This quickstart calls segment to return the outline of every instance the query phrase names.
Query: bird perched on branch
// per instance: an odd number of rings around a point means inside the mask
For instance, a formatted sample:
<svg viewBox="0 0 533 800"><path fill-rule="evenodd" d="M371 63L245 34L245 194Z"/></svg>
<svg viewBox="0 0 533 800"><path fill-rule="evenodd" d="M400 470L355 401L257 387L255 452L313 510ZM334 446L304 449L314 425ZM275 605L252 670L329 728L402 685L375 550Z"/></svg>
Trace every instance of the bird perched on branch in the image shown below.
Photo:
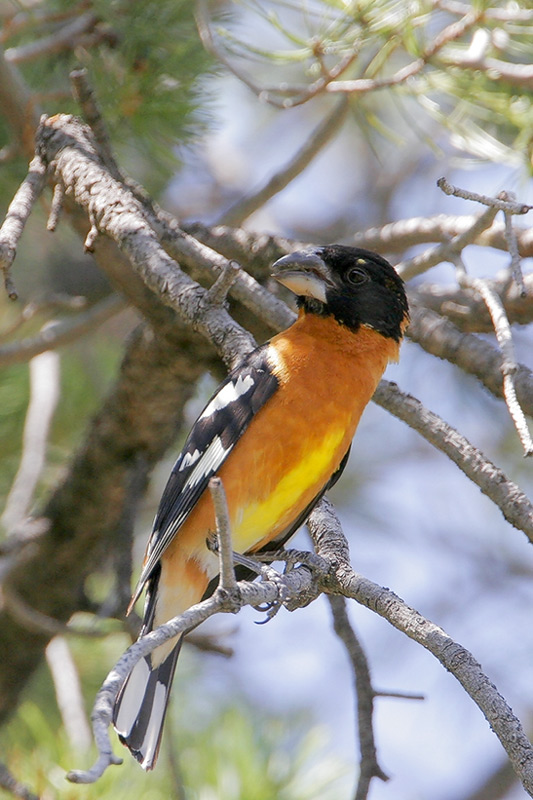
<svg viewBox="0 0 533 800"><path fill-rule="evenodd" d="M220 476L226 493L234 552L250 554L281 547L303 523L324 492L336 482L345 466L356 427L389 361L398 360L400 343L408 320L408 306L402 280L384 258L366 250L340 245L329 245L284 256L274 264L274 277L298 296L299 317L293 325L250 353L219 387L195 423L174 466L160 502L138 584L130 608L147 586L142 636L201 600L218 572L218 559L205 543L215 529L214 507L207 487L211 476ZM172 679L182 637L167 642L135 665L117 700L114 711L114 728L143 768L152 770L157 758Z"/></svg>

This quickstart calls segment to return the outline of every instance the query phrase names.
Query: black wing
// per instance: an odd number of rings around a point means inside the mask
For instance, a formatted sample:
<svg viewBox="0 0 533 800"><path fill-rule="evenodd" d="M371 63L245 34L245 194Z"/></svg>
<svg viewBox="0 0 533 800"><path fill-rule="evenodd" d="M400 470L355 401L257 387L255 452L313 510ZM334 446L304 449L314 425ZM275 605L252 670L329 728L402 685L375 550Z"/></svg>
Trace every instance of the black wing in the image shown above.
<svg viewBox="0 0 533 800"><path fill-rule="evenodd" d="M174 465L161 499L148 547L146 560L132 602L136 601L142 591L144 585L153 572L161 556L178 531L207 487L209 480L219 469L256 414L278 388L278 380L272 371L267 359L268 343L251 352L239 366L233 370L219 387L195 423L179 456Z"/></svg>

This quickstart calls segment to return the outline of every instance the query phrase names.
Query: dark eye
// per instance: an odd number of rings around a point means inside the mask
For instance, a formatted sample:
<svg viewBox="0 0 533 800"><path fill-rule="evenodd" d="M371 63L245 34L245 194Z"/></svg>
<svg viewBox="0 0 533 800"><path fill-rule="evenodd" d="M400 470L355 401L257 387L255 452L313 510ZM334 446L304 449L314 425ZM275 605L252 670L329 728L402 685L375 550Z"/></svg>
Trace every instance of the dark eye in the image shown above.
<svg viewBox="0 0 533 800"><path fill-rule="evenodd" d="M347 274L347 280L350 284L354 285L358 285L363 283L369 280L368 274L362 269L358 267L354 267L349 270Z"/></svg>

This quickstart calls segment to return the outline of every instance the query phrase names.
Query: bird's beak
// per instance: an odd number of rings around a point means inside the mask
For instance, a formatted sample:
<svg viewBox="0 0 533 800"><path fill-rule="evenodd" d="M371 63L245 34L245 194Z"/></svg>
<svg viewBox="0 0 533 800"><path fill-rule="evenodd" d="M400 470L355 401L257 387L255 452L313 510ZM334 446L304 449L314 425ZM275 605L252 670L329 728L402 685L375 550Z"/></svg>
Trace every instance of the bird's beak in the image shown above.
<svg viewBox="0 0 533 800"><path fill-rule="evenodd" d="M296 251L277 260L272 267L272 276L280 283L297 295L314 298L326 304L326 292L328 287L333 285L328 268L322 258L312 251Z"/></svg>

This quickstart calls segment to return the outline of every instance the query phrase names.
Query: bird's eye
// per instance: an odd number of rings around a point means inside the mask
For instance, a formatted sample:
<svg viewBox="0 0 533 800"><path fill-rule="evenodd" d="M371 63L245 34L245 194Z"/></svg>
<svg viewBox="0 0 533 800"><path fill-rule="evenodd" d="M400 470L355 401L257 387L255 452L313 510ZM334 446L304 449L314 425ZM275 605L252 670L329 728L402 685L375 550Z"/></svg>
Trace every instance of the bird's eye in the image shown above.
<svg viewBox="0 0 533 800"><path fill-rule="evenodd" d="M349 270L347 274L347 279L350 284L354 285L358 285L363 283L369 280L367 272L360 268L354 267Z"/></svg>

